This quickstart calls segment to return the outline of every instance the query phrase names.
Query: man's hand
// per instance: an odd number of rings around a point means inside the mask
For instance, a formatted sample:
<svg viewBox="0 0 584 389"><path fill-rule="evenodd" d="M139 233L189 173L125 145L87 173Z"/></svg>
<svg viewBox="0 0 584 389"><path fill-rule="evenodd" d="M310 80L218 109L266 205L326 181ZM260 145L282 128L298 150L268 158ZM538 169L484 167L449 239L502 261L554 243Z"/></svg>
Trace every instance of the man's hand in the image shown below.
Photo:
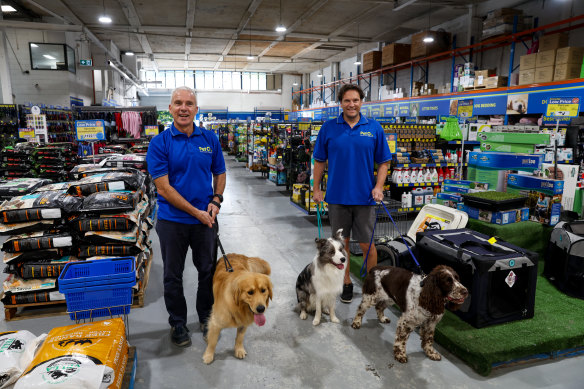
<svg viewBox="0 0 584 389"><path fill-rule="evenodd" d="M214 217L210 217L212 216L210 214L206 212L201 210L197 210L195 215L194 215L202 224L206 225L210 228L212 228L212 225L214 221Z"/></svg>
<svg viewBox="0 0 584 389"><path fill-rule="evenodd" d="M211 203L210 202L207 209L207 213L210 214L211 214L212 219L212 223L216 223L215 222L216 217L220 211L219 207Z"/></svg>
<svg viewBox="0 0 584 389"><path fill-rule="evenodd" d="M321 190L316 188L315 189L313 192L313 201L318 204L322 202L323 202L323 194Z"/></svg>
<svg viewBox="0 0 584 389"><path fill-rule="evenodd" d="M382 201L384 197L383 195L383 191L380 189L376 187L374 187L371 193L373 198L376 202Z"/></svg>

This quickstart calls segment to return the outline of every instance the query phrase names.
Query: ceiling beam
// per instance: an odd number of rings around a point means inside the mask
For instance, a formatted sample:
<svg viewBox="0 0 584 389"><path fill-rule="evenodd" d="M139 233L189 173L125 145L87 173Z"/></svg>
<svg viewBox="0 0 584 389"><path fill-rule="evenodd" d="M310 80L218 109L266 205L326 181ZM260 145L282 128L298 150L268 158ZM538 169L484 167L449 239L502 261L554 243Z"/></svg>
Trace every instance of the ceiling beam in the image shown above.
<svg viewBox="0 0 584 389"><path fill-rule="evenodd" d="M285 39L287 35L291 33L306 20L310 17L329 1L327 0L315 0L309 7L301 16L297 18L293 24L287 28L286 33L281 35L275 40L258 55L258 59L262 57L269 52L272 48ZM248 65L246 65L243 70L245 70Z"/></svg>
<svg viewBox="0 0 584 389"><path fill-rule="evenodd" d="M135 8L132 0L118 0L123 12L133 29L137 32L141 32L141 23L138 15ZM149 42L145 34L134 34L134 35L140 43L141 46L144 52L148 54L154 68L158 71L158 66L154 60L153 55L152 57L153 52Z"/></svg>
<svg viewBox="0 0 584 389"><path fill-rule="evenodd" d="M235 43L239 36L239 35L250 21L260 4L261 4L262 0L252 0L245 13L242 17L238 26L235 33L234 33L224 49L221 56L217 62L214 67L215 70L218 69L223 59L229 52Z"/></svg>
<svg viewBox="0 0 584 389"><path fill-rule="evenodd" d="M196 0L188 0L187 3L186 28L188 36L185 40L185 62L184 66L186 70L188 68L190 51L191 51L192 35L192 30L194 26L195 13L196 5Z"/></svg>

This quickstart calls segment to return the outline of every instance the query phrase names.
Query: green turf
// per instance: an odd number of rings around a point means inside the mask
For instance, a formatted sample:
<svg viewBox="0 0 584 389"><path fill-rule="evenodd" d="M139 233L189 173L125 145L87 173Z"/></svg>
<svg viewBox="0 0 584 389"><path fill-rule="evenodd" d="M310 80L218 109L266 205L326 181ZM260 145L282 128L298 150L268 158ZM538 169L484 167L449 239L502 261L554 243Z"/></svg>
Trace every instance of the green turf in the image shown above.
<svg viewBox="0 0 584 389"><path fill-rule="evenodd" d="M584 300L569 297L559 291L545 278L540 274L544 263L540 261L540 269L537 281L536 291L535 314L532 319L518 321L477 329L458 318L454 313L447 312L437 327L435 337L436 342L458 357L470 366L478 373L484 376L489 375L494 364L533 356L537 354L548 353L584 346ZM358 277L362 262L362 257L351 256L351 272Z"/></svg>

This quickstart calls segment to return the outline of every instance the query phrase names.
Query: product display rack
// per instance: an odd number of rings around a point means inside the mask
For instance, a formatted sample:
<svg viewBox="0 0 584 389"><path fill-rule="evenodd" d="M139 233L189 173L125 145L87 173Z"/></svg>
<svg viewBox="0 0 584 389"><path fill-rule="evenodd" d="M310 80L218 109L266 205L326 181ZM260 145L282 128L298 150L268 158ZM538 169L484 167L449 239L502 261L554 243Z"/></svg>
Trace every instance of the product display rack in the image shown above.
<svg viewBox="0 0 584 389"><path fill-rule="evenodd" d="M41 107L41 115L46 115L46 123L49 143L58 142L73 142L75 138L74 118L71 109ZM26 117L31 114L31 106L19 105L20 127L27 128Z"/></svg>

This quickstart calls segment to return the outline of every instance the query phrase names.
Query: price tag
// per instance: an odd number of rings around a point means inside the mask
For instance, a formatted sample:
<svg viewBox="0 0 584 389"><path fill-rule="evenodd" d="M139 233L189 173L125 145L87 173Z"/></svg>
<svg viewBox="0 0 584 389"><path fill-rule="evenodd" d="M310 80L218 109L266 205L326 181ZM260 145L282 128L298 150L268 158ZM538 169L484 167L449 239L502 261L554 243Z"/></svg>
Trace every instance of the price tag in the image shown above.
<svg viewBox="0 0 584 389"><path fill-rule="evenodd" d="M33 128L19 128L18 130L19 138L22 138L27 140L28 142L36 140L35 139L35 129Z"/></svg>
<svg viewBox="0 0 584 389"><path fill-rule="evenodd" d="M458 100L457 111L457 116L461 118L469 118L473 116L473 112L474 100L472 99L469 99L465 100Z"/></svg>
<svg viewBox="0 0 584 389"><path fill-rule="evenodd" d="M577 117L579 114L580 97L556 97L554 98L549 98L548 101L546 113L546 116L551 117L563 118L570 117Z"/></svg>
<svg viewBox="0 0 584 389"><path fill-rule="evenodd" d="M105 125L103 120L75 120L76 136L76 140L81 141L100 141L105 140Z"/></svg>
<svg viewBox="0 0 584 389"><path fill-rule="evenodd" d="M158 126L154 126L148 125L144 127L145 134L148 138L148 136L153 137L159 134L159 130Z"/></svg>

